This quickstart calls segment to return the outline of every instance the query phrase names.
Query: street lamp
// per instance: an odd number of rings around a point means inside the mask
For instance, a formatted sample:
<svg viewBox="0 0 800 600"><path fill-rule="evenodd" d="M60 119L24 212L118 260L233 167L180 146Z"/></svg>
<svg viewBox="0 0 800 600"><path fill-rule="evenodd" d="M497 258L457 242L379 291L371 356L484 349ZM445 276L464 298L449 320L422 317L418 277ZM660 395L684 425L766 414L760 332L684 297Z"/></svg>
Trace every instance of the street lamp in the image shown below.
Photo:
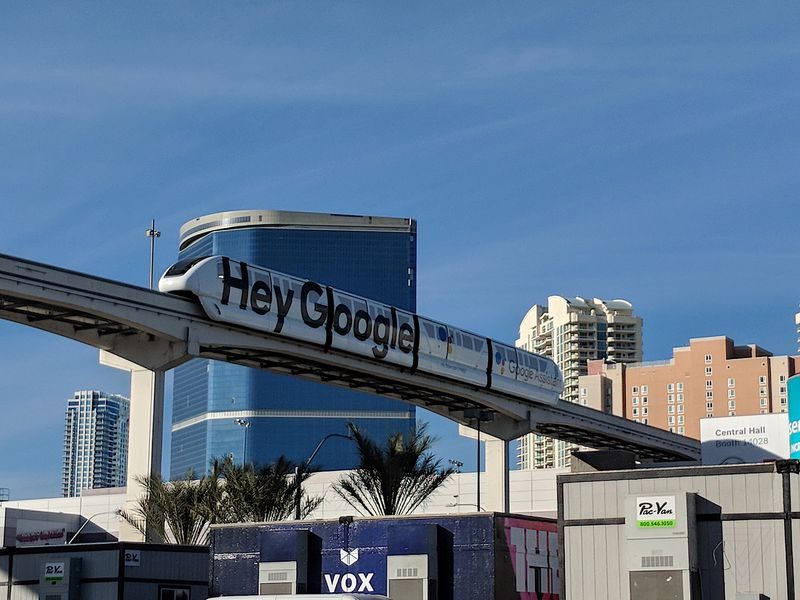
<svg viewBox="0 0 800 600"><path fill-rule="evenodd" d="M154 218L151 222L151 228L145 231L145 235L150 238L150 261L149 284L149 288L152 289L153 287L154 255L154 248L155 238L159 238L162 232L155 230L155 223Z"/></svg>
<svg viewBox="0 0 800 600"><path fill-rule="evenodd" d="M241 418L237 418L232 421L238 425L244 428L243 452L242 465L244 467L246 463L247 437L247 430L251 425L251 421Z"/></svg>
<svg viewBox="0 0 800 600"><path fill-rule="evenodd" d="M323 437L306 461L300 466L295 466L295 520L300 520L301 516L301 473L305 472L325 442L332 437L338 437L350 440L354 438L348 434L330 433Z"/></svg>
<svg viewBox="0 0 800 600"><path fill-rule="evenodd" d="M100 515L107 514L116 514L117 516L121 516L122 511L121 509L117 509L112 511L101 511L94 514L87 518L72 537L66 542L66 546L67 545L71 544L79 535L86 526L96 517Z"/></svg>

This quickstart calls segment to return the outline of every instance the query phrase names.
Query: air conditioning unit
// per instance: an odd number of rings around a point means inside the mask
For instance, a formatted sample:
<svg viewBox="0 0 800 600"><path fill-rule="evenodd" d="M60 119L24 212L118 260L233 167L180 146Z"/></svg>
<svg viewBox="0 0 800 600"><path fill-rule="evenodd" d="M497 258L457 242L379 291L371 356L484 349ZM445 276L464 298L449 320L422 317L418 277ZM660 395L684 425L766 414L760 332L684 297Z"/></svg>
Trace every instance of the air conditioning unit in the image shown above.
<svg viewBox="0 0 800 600"><path fill-rule="evenodd" d="M78 556L71 558L49 558L42 563L41 567L39 585L39 598L46 600L80 600L81 560Z"/></svg>
<svg viewBox="0 0 800 600"><path fill-rule="evenodd" d="M683 492L652 492L627 497L625 531L626 535L625 564L629 574L630 600L648 600L653 597L654 590L671 594L669 597L681 600L693 599L692 593L698 574L696 527L696 494Z"/></svg>
<svg viewBox="0 0 800 600"><path fill-rule="evenodd" d="M265 562L259 563L259 594L297 594L297 561L288 561L286 562Z"/></svg>

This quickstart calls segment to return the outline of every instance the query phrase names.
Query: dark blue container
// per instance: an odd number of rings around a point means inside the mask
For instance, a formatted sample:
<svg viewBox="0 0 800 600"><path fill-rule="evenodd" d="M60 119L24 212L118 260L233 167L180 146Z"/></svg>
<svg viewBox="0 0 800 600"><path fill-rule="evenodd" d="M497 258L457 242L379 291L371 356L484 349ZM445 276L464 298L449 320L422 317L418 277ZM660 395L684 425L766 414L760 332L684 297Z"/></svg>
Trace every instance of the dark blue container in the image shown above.
<svg viewBox="0 0 800 600"><path fill-rule="evenodd" d="M211 533L211 560L210 579L211 595L302 592L311 593L333 593L352 592L384 594L402 600L556 600L559 581L556 521L523 516L492 513L476 513L465 515L354 518L346 517L333 521L297 521L260 524L213 526Z"/></svg>

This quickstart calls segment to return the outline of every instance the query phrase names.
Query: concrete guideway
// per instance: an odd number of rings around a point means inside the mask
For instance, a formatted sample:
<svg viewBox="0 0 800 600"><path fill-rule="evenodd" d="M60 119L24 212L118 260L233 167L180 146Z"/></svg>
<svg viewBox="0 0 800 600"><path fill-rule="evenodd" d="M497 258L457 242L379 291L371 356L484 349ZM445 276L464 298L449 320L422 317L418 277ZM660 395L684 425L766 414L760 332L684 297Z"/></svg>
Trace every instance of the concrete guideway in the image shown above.
<svg viewBox="0 0 800 600"><path fill-rule="evenodd" d="M642 458L665 461L700 460L700 442L572 403L543 404L421 373L409 374L408 369L335 351L327 352L315 345L212 321L196 302L140 287L0 254L0 318L30 326L76 340L100 349L102 363L132 372L129 466L129 499L138 496L133 476L160 472L164 372L194 357L215 359L357 389L411 402L466 426L475 426L475 408L492 420L480 424L482 432L506 442L532 431L590 447L627 449ZM507 461L508 445L503 443L502 458Z"/></svg>

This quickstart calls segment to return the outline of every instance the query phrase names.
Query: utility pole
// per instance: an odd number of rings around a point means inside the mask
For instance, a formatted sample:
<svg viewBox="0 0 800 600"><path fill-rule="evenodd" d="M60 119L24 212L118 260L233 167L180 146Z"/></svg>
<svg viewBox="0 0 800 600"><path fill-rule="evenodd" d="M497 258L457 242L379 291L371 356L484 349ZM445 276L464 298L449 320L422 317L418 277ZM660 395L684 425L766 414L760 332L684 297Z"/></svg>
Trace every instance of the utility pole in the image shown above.
<svg viewBox="0 0 800 600"><path fill-rule="evenodd" d="M154 256L154 250L155 238L159 238L162 232L155 230L155 221L154 218L151 222L151 228L145 231L145 235L150 238L150 259L149 282L149 288L153 289Z"/></svg>

